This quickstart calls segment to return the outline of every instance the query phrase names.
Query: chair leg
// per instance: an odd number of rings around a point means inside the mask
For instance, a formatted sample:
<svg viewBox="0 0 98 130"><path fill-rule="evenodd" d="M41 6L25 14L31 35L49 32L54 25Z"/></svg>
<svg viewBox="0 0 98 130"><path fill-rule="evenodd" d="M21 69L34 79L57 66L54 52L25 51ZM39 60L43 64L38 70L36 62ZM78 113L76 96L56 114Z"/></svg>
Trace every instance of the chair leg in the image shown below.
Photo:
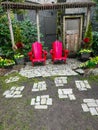
<svg viewBox="0 0 98 130"><path fill-rule="evenodd" d="M34 63L32 61L32 66L34 66Z"/></svg>
<svg viewBox="0 0 98 130"><path fill-rule="evenodd" d="M64 60L64 64L66 64L66 60Z"/></svg>
<svg viewBox="0 0 98 130"><path fill-rule="evenodd" d="M43 64L44 65L47 63L44 61Z"/></svg>

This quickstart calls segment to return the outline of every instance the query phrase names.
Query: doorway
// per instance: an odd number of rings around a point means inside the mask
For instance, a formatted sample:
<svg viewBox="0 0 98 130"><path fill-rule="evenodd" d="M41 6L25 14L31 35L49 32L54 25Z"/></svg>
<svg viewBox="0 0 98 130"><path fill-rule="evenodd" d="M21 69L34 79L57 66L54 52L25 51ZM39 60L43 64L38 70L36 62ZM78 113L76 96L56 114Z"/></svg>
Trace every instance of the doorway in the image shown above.
<svg viewBox="0 0 98 130"><path fill-rule="evenodd" d="M70 55L72 54L76 54L78 50L80 47L82 38L83 26L83 15L66 15L68 16L63 16L63 41L64 47L68 49L70 51Z"/></svg>

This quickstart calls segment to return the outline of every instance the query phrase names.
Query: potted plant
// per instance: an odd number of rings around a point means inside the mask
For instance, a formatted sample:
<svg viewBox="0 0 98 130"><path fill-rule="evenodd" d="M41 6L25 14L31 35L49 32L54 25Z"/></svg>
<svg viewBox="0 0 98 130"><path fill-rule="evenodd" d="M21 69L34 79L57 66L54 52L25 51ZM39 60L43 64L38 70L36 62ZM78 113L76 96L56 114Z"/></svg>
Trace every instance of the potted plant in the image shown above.
<svg viewBox="0 0 98 130"><path fill-rule="evenodd" d="M16 64L24 64L24 55L19 53L15 53L17 54L14 54L14 58L16 62Z"/></svg>
<svg viewBox="0 0 98 130"><path fill-rule="evenodd" d="M79 52L80 56L80 59L84 61L89 59L90 55L91 57L92 47L93 38L92 33L92 28L90 22L87 29L86 33L85 31L85 36L81 44L81 48Z"/></svg>
<svg viewBox="0 0 98 130"><path fill-rule="evenodd" d="M90 49L82 49L79 51L80 57L82 60L88 60L91 54L92 50Z"/></svg>

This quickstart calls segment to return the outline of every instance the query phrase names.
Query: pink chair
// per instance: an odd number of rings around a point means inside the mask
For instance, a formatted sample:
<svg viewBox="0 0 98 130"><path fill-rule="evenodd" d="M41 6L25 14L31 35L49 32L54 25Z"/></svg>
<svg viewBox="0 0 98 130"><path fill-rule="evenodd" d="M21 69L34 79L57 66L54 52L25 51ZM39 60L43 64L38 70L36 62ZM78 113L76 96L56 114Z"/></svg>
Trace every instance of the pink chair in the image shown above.
<svg viewBox="0 0 98 130"><path fill-rule="evenodd" d="M42 49L42 44L38 42L36 42L32 44L32 49L28 54L29 57L32 62L32 64L33 66L35 62L39 62L40 63L41 62L45 64L47 53L47 51L43 50Z"/></svg>
<svg viewBox="0 0 98 130"><path fill-rule="evenodd" d="M66 62L66 61L69 51L65 49L65 51L62 46L62 42L58 41L57 39L54 43L53 41L52 48L50 51L51 56L52 54L52 59L53 63L56 61L64 61L65 64Z"/></svg>

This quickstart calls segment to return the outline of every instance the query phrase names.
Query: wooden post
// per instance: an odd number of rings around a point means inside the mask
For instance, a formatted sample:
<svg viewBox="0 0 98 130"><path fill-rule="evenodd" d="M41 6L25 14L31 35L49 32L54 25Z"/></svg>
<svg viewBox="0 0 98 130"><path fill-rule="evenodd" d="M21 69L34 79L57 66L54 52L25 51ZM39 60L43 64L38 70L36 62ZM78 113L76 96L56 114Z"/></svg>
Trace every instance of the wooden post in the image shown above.
<svg viewBox="0 0 98 130"><path fill-rule="evenodd" d="M8 21L10 32L11 37L12 47L14 47L15 46L14 37L12 26L10 15L10 11L11 10L7 9Z"/></svg>
<svg viewBox="0 0 98 130"><path fill-rule="evenodd" d="M37 34L38 42L40 42L40 33L39 20L39 12L40 11L36 10L36 16L37 28Z"/></svg>
<svg viewBox="0 0 98 130"><path fill-rule="evenodd" d="M88 7L87 10L87 18L86 27L86 31L87 31L89 23L90 23L90 7Z"/></svg>

